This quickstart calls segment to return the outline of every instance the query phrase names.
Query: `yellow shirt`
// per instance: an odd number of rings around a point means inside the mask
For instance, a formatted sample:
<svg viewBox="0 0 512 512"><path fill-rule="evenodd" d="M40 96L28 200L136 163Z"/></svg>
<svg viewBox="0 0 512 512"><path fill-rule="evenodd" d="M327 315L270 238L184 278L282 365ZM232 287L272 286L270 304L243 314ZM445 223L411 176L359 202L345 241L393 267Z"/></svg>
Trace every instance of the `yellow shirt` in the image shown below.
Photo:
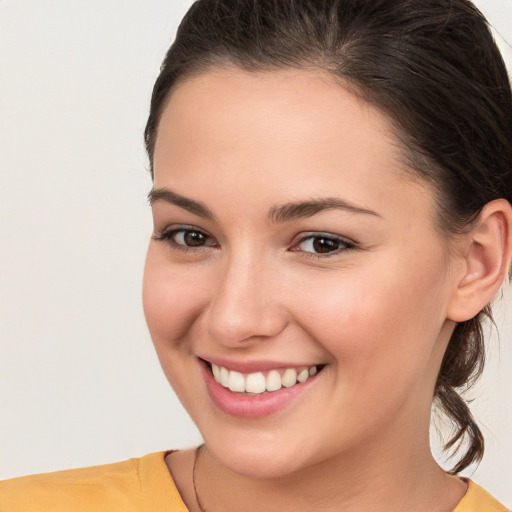
<svg viewBox="0 0 512 512"><path fill-rule="evenodd" d="M0 482L0 512L188 512L168 471L164 459L167 452L158 452L123 462L93 467L63 471L17 478ZM466 495L453 512L506 512L507 509L476 484L470 481Z"/></svg>

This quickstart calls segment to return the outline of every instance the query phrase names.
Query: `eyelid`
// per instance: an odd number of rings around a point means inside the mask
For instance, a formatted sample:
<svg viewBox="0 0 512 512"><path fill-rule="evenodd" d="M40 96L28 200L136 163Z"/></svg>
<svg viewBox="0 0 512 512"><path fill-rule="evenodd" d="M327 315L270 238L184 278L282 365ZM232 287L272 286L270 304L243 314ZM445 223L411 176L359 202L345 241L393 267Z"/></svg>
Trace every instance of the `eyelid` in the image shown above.
<svg viewBox="0 0 512 512"><path fill-rule="evenodd" d="M154 239L168 244L174 249L180 250L185 252L194 251L199 251L218 246L218 244L212 236L202 229L192 225L171 225L160 231L156 231L154 234ZM172 238L180 232L194 232L198 233L215 242L212 244L207 244L200 246L190 246L178 243Z"/></svg>
<svg viewBox="0 0 512 512"><path fill-rule="evenodd" d="M315 258L327 258L331 256L339 255L341 253L352 250L357 249L358 247L357 243L351 239L344 236L326 232L309 232L305 233L301 233L293 243L293 245L290 249L291 252L302 252L303 256ZM309 251L302 251L297 247L309 239L322 238L340 243L341 247L332 251L321 253Z"/></svg>

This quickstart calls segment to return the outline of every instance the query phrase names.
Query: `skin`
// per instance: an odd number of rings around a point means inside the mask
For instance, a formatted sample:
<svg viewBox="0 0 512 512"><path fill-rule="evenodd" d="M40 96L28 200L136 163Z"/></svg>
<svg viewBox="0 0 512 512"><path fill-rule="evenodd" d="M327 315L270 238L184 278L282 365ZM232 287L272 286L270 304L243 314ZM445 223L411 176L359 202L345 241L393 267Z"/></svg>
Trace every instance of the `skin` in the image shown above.
<svg viewBox="0 0 512 512"><path fill-rule="evenodd" d="M161 198L153 200L154 234L149 244L144 281L144 308L151 335L166 376L202 434L207 446L197 466L198 491L209 512L239 510L451 511L466 491L463 482L444 473L432 458L429 446L430 411L436 377L454 324L449 315L466 266L456 241L450 241L436 229L433 193L426 184L408 178L386 117L320 72L296 71L251 74L235 69L217 69L187 80L173 91L160 122L154 157L154 190L168 190L205 205L215 218L209 218ZM227 416L211 402L197 358L219 357L234 361L277 361L297 365L325 364L324 368L304 393L276 413L255 420ZM321 198L337 198L371 214L334 207L304 218L271 221L268 214L275 206ZM193 453L184 451L167 456L167 463L188 508L198 511L191 480ZM162 241L161 234L184 227L203 236L201 246L187 247L182 231ZM321 234L331 238L337 251L318 254L313 252Z"/></svg>

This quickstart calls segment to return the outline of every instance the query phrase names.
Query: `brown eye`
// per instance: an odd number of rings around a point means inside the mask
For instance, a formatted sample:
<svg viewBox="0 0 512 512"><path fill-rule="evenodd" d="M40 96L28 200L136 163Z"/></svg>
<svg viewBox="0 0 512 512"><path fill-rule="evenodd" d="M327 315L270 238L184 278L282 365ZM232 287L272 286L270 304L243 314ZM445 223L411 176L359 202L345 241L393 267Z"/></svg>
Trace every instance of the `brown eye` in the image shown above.
<svg viewBox="0 0 512 512"><path fill-rule="evenodd" d="M159 235L158 240L167 242L173 248L186 250L190 248L217 247L215 239L203 232L196 229L188 228L179 228L177 229L172 229Z"/></svg>
<svg viewBox="0 0 512 512"><path fill-rule="evenodd" d="M203 233L195 231L186 231L182 233L184 234L176 235L176 240L178 244L177 238L182 238L183 244L192 247L199 247L205 245L207 238Z"/></svg>
<svg viewBox="0 0 512 512"><path fill-rule="evenodd" d="M198 248L208 246L216 246L215 241L211 237L204 233L200 231L192 229L177 229L172 231L168 236L174 243L175 245L193 248Z"/></svg>
<svg viewBox="0 0 512 512"><path fill-rule="evenodd" d="M321 237L323 238L314 238L312 244L313 249L318 253L326 253L334 251L340 248L340 243L338 240L334 240Z"/></svg>
<svg viewBox="0 0 512 512"><path fill-rule="evenodd" d="M303 252L312 255L327 255L330 253L336 253L351 249L355 247L355 243L347 239L334 235L328 235L319 234L315 235L312 235L305 237L297 244L293 250Z"/></svg>

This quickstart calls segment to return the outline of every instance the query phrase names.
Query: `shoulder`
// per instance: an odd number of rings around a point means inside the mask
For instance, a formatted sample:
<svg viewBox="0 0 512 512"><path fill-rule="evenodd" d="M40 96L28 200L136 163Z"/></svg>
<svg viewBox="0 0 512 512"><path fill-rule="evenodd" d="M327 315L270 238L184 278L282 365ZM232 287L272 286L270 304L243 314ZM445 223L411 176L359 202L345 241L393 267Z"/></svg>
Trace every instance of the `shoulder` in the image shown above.
<svg viewBox="0 0 512 512"><path fill-rule="evenodd" d="M454 511L455 512L506 512L510 510L500 503L484 489L472 481L467 479L468 485L468 489L465 496Z"/></svg>
<svg viewBox="0 0 512 512"><path fill-rule="evenodd" d="M117 463L22 477L0 482L0 511L5 512L135 512L154 510L159 511L158 503L160 495L165 495L168 511L169 499L181 501L164 461L165 452L159 452ZM150 498L156 507L149 503Z"/></svg>

